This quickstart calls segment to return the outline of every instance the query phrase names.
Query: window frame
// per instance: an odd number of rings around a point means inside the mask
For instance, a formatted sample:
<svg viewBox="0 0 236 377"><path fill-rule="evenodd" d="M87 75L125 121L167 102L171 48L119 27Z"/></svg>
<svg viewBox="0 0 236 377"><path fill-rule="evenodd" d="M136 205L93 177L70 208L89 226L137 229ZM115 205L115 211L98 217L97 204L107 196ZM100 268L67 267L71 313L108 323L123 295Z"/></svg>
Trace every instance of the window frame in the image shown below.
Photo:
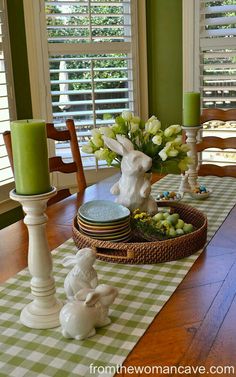
<svg viewBox="0 0 236 377"><path fill-rule="evenodd" d="M49 62L43 57L48 56L48 50L46 30L46 21L44 15L44 0L23 0L26 34L28 57L33 116L35 118L42 118L48 121L52 121L51 115L52 113L50 91ZM135 58L138 63L137 66L136 84L137 88L135 90L139 93L137 97L139 101L137 108L138 113L142 118L147 119L148 115L148 89L147 66L146 29L146 8L144 0L131 0L131 5L135 11L135 23L140 26L138 29L138 34L137 43L134 47ZM116 170L112 168L100 167L98 170L94 168L85 169L86 180L88 184L92 184L108 175L113 174ZM68 175L63 175L63 177L59 174L53 172L52 179L53 183L58 187L69 186L73 187L75 184L74 180ZM49 151L49 155L55 155L55 143L51 140L48 145ZM41 31L40 25L44 25ZM35 48L35 46L41 46L41 48Z"/></svg>
<svg viewBox="0 0 236 377"><path fill-rule="evenodd" d="M7 90L8 105L10 120L16 119L16 108L14 86L13 73L11 52L8 19L7 4L6 0L1 0L1 4L3 15L3 21L2 25L4 36L4 40L2 43L4 55L5 72L7 79L7 83L8 83L7 87L8 91ZM1 190L0 191L0 205L1 203L0 213L3 213L7 209L13 208L17 206L17 204L12 202L9 197L9 191L14 188L14 180L12 176L12 182L9 182L0 186Z"/></svg>

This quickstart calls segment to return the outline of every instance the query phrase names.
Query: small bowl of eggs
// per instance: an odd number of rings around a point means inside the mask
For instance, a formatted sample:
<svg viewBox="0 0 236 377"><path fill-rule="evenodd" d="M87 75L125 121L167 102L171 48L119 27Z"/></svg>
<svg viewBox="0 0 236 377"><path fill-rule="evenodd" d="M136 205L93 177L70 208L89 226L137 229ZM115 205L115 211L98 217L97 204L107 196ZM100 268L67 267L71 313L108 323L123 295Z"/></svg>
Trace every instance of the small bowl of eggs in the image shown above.
<svg viewBox="0 0 236 377"><path fill-rule="evenodd" d="M206 188L206 186L202 185L198 186L196 186L190 193L190 194L194 199L198 199L200 200L208 198L212 192L212 190Z"/></svg>
<svg viewBox="0 0 236 377"><path fill-rule="evenodd" d="M163 192L157 195L156 200L158 202L166 203L166 204L178 202L183 198L183 195L179 193L177 193L173 191L163 191Z"/></svg>

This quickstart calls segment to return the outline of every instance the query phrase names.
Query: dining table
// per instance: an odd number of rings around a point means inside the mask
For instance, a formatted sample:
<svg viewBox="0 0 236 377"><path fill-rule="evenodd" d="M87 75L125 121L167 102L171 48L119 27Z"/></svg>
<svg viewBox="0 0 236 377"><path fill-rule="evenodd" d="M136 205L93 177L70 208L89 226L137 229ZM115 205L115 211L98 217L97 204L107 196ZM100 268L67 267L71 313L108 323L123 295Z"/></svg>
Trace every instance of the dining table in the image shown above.
<svg viewBox="0 0 236 377"><path fill-rule="evenodd" d="M155 317L145 332L128 355L123 365L127 367L159 365L165 367L169 366L188 367L204 367L204 370L199 369L195 372L188 373L188 375L236 375L236 234L236 207L235 205L194 263L187 274L160 311ZM93 200L103 199L115 200L109 190L117 179L117 174L106 179L90 186L82 191L48 207L46 211L48 218L46 226L46 232L50 250L54 249L72 237L72 223L81 204ZM0 283L4 284L10 278L27 267L28 247L28 231L22 219L0 231ZM153 183L162 178L157 173L152 176ZM126 376L131 375L125 370L116 376ZM131 374L141 376L146 375L143 371ZM0 364L5 355L0 353ZM170 371L165 375L178 375ZM177 369L180 376L184 369ZM152 373L147 371L147 375L161 375Z"/></svg>

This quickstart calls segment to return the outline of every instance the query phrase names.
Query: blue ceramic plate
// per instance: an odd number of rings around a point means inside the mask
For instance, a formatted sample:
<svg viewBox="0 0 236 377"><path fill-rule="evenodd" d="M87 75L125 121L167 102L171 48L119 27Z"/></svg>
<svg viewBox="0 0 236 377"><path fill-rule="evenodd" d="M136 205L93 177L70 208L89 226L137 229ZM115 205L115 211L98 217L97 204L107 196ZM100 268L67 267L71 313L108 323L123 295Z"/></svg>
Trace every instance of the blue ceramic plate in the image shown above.
<svg viewBox="0 0 236 377"><path fill-rule="evenodd" d="M131 214L130 213L129 209L117 203L111 202L113 201L103 200L93 200L95 201L90 201L82 205L79 209L79 215L83 217L85 219L89 221L102 223L107 222L112 222L120 220L125 218L129 216Z"/></svg>

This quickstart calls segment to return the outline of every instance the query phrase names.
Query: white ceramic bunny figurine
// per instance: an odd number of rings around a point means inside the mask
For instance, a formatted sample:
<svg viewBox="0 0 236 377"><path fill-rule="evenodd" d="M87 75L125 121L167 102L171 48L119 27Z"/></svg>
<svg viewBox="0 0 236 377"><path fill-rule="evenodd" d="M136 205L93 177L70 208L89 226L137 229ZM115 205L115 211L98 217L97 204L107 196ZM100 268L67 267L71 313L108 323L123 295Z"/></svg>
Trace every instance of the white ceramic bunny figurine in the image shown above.
<svg viewBox="0 0 236 377"><path fill-rule="evenodd" d="M67 338L74 338L77 340L82 340L96 334L95 327L102 327L108 325L111 321L109 317L108 318L109 307L114 301L118 293L117 289L108 285L102 284L93 289L84 288L75 295L75 300L67 303L61 310L59 318L62 329L62 335Z"/></svg>
<svg viewBox="0 0 236 377"><path fill-rule="evenodd" d="M73 266L73 268L67 275L64 282L64 288L68 299L73 300L76 293L83 288L95 288L98 283L97 273L93 267L93 265L96 259L96 255L95 250L88 248L84 248L79 250L76 255L69 255L65 257L62 261L63 266L67 267L68 266Z"/></svg>
<svg viewBox="0 0 236 377"><path fill-rule="evenodd" d="M120 135L116 135L117 140L103 136L104 142L110 149L119 155L123 156L121 163L121 170L122 174L120 180L114 184L111 189L111 193L118 196L116 201L132 210L139 208L141 211L145 211L151 214L157 213L157 204L150 194L151 191L150 174L145 173L152 167L152 159L140 151L134 150L132 142L128 139Z"/></svg>

